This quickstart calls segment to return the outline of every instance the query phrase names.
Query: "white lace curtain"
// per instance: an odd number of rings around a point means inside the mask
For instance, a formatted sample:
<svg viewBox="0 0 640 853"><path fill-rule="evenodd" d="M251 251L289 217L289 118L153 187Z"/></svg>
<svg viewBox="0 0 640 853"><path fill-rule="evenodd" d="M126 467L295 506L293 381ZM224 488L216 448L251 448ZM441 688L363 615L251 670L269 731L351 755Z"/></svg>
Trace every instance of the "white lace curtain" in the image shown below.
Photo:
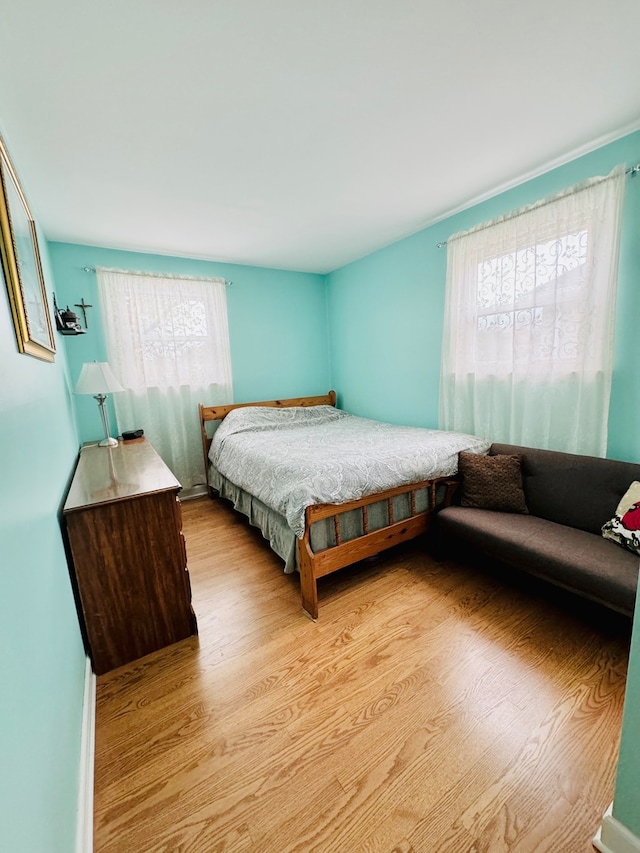
<svg viewBox="0 0 640 853"><path fill-rule="evenodd" d="M440 427L478 434L495 441L602 456L606 455L607 427L611 381L619 231L625 176L624 167L617 167L608 177L596 178L522 210L449 239L440 400Z"/></svg>
<svg viewBox="0 0 640 853"><path fill-rule="evenodd" d="M98 269L97 276L108 361L125 390L113 395L119 431L141 428L185 489L206 482L198 416L198 403L212 404L232 402L232 378L226 302L226 284L224 279L199 280Z"/></svg>

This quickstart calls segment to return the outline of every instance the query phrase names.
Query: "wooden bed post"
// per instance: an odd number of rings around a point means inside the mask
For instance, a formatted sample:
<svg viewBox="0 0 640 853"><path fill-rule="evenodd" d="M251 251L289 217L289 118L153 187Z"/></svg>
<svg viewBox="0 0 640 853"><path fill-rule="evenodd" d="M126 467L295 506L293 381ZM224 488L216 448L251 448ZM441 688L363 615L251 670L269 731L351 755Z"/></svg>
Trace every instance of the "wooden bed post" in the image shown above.
<svg viewBox="0 0 640 853"><path fill-rule="evenodd" d="M201 433L204 467L205 482L208 486L208 479L207 475L209 462L208 453L211 442L211 440L208 436L205 424L204 408L202 404L199 404L199 414Z"/></svg>
<svg viewBox="0 0 640 853"><path fill-rule="evenodd" d="M313 553L310 546L310 523L307 521L303 538L297 541L298 555L298 566L300 578L301 597L303 609L310 618L316 621L318 617L318 603L317 580L314 574L313 565Z"/></svg>

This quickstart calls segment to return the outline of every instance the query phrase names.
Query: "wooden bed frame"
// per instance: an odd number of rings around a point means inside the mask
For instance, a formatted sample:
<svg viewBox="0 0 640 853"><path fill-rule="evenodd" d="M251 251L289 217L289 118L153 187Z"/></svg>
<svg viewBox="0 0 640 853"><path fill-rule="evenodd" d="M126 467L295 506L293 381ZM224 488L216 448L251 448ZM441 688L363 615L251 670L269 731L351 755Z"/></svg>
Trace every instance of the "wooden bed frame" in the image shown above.
<svg viewBox="0 0 640 853"><path fill-rule="evenodd" d="M458 482L448 476L397 487L340 505L322 504L307 507L305 517L305 531L302 539L297 539L298 561L303 609L315 621L318 616L317 579L339 569L421 535L429 529L432 514L435 509L449 505ZM212 439L207 435L206 422L221 420L232 410L247 406L266 406L279 408L336 404L336 391L330 391L327 395L214 406L199 405L205 471L208 471L208 454ZM312 551L310 536L311 524L322 519L333 519L336 544L320 551ZM363 536L342 542L340 517L342 513L359 509L362 514ZM372 504L387 500L389 525L371 532L368 528L368 507ZM408 494L411 511L410 517L394 522L393 498ZM429 507L422 511L416 511L416 492L426 486L429 490ZM437 489L445 494L437 507ZM209 486L209 493L213 497L216 491Z"/></svg>

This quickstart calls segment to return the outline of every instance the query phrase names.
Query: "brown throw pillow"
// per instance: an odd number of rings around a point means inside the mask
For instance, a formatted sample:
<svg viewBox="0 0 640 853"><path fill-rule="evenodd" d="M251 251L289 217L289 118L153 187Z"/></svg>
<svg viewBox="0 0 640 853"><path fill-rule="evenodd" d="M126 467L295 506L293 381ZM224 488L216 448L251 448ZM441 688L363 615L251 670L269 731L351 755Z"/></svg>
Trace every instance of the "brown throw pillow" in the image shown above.
<svg viewBox="0 0 640 853"><path fill-rule="evenodd" d="M487 456L464 452L459 452L459 471L462 477L461 506L517 513L528 513L523 487L521 465L521 456L501 454L493 456Z"/></svg>

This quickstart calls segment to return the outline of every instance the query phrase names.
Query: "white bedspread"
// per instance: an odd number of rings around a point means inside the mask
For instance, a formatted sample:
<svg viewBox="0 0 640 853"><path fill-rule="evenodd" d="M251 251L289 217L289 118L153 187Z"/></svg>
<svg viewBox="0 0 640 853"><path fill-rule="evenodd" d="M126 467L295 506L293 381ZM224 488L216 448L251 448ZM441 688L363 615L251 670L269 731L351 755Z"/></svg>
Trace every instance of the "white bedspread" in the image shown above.
<svg viewBox="0 0 640 853"><path fill-rule="evenodd" d="M487 452L490 441L467 434L393 425L354 416L329 406L301 408L246 407L234 410L227 415L215 433L209 455L214 466L228 479L285 517L297 537L303 537L306 506L320 503L339 504L402 485L457 473L457 453L462 450L482 454Z"/></svg>

